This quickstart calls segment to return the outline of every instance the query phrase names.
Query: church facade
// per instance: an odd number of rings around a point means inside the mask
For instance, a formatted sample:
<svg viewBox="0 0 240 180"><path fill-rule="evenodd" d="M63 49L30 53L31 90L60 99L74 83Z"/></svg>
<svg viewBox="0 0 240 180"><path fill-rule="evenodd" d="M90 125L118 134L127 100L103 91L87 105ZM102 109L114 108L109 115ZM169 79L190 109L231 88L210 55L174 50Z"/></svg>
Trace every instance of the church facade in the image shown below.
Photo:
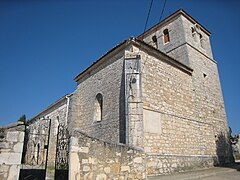
<svg viewBox="0 0 240 180"><path fill-rule="evenodd" d="M129 179L143 179L150 175L164 174L173 172L231 162L232 158L229 137L228 126L217 66L217 62L213 58L209 36L212 34L188 14L184 10L180 9L138 37L130 37L109 51L81 73L75 77L77 88L72 94L61 99L29 121L29 127L34 126L42 117L51 119L50 141L49 148L49 164L55 167L56 155L57 129L59 124L65 124L69 131L69 177L73 179L91 179L116 177L112 174L118 174L118 178L127 176L121 174L127 173ZM111 164L101 160L102 164L98 165L100 161L96 148L92 148L95 153L91 153L91 148L96 141L100 152L114 152L113 144L121 149L127 148L126 155L132 149L134 153L130 156L116 153L113 157L122 157L121 162L129 161L123 165L118 161ZM144 164L143 170L137 170L131 164L131 158L134 163ZM132 171L142 171L140 178L134 175L130 176ZM109 144L107 151L104 143ZM105 159L111 158L107 154Z"/></svg>

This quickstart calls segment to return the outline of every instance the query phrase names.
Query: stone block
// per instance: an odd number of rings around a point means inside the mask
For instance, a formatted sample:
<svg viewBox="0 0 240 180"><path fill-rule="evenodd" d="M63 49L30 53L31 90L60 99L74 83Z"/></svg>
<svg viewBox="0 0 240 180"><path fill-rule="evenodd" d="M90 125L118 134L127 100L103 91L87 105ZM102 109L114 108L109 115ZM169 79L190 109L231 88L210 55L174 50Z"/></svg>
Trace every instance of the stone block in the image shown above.
<svg viewBox="0 0 240 180"><path fill-rule="evenodd" d="M90 171L90 167L85 165L83 167L83 172L87 172Z"/></svg>
<svg viewBox="0 0 240 180"><path fill-rule="evenodd" d="M79 147L77 146L70 146L69 149L70 152L74 153L79 151Z"/></svg>
<svg viewBox="0 0 240 180"><path fill-rule="evenodd" d="M93 173L91 172L87 173L86 173L83 178L85 180L93 180Z"/></svg>
<svg viewBox="0 0 240 180"><path fill-rule="evenodd" d="M89 157L89 159L88 159L90 164L97 164L97 159L95 158Z"/></svg>
<svg viewBox="0 0 240 180"><path fill-rule="evenodd" d="M6 149L10 148L10 146L9 142L0 142L0 149Z"/></svg>
<svg viewBox="0 0 240 180"><path fill-rule="evenodd" d="M160 113L152 111L146 110L144 108L143 112L144 126L145 127L144 131L147 132L152 133L161 134L162 130L161 120L160 117Z"/></svg>
<svg viewBox="0 0 240 180"><path fill-rule="evenodd" d="M89 152L89 148L87 147L80 147L78 151L78 152L83 153L88 153Z"/></svg>
<svg viewBox="0 0 240 180"><path fill-rule="evenodd" d="M143 161L142 157L137 157L133 159L134 164L135 163L139 163L139 164L143 162Z"/></svg>
<svg viewBox="0 0 240 180"><path fill-rule="evenodd" d="M24 132L19 132L19 136L18 141L20 142L24 142L24 138L25 134Z"/></svg>
<svg viewBox="0 0 240 180"><path fill-rule="evenodd" d="M10 180L15 180L19 178L20 166L21 165L11 165L9 170L8 177L7 179Z"/></svg>
<svg viewBox="0 0 240 180"><path fill-rule="evenodd" d="M0 172L3 172L8 171L8 170L10 166L5 164L1 164L0 167Z"/></svg>
<svg viewBox="0 0 240 180"><path fill-rule="evenodd" d="M79 159L79 155L76 153L74 153L70 152L69 155L69 172L70 176L69 174L70 179L76 179L77 176L79 176L80 166Z"/></svg>
<svg viewBox="0 0 240 180"><path fill-rule="evenodd" d="M136 176L136 179L141 180L141 179L145 179L144 173L140 172L138 172Z"/></svg>
<svg viewBox="0 0 240 180"><path fill-rule="evenodd" d="M128 154L132 154L134 151L131 149L130 148L127 152Z"/></svg>
<svg viewBox="0 0 240 180"><path fill-rule="evenodd" d="M14 152L18 153L22 153L23 149L23 142L19 142L15 144L14 143L13 150Z"/></svg>
<svg viewBox="0 0 240 180"><path fill-rule="evenodd" d="M88 164L89 163L88 159L82 159L82 164Z"/></svg>
<svg viewBox="0 0 240 180"><path fill-rule="evenodd" d="M116 156L119 156L120 158L121 154L121 153L116 152Z"/></svg>
<svg viewBox="0 0 240 180"><path fill-rule="evenodd" d="M6 137L6 141L13 142L17 142L18 141L19 133L19 132L12 131L8 131Z"/></svg>
<svg viewBox="0 0 240 180"><path fill-rule="evenodd" d="M106 174L99 174L98 176L97 174L96 180L107 180L107 178Z"/></svg>
<svg viewBox="0 0 240 180"><path fill-rule="evenodd" d="M17 153L7 152L3 152L5 153L0 153L0 164L1 164L5 163L3 164L16 165L21 164L21 159L22 153Z"/></svg>
<svg viewBox="0 0 240 180"><path fill-rule="evenodd" d="M126 171L130 172L130 167L128 166L121 166L121 172L125 172Z"/></svg>
<svg viewBox="0 0 240 180"><path fill-rule="evenodd" d="M105 173L109 174L111 171L110 167L105 167L104 170Z"/></svg>
<svg viewBox="0 0 240 180"><path fill-rule="evenodd" d="M119 173L120 169L120 164L118 163L114 163L110 165L111 171L111 172L115 173Z"/></svg>
<svg viewBox="0 0 240 180"><path fill-rule="evenodd" d="M79 141L78 138L74 137L71 137L70 140L70 146L77 146L78 147L79 146L78 141Z"/></svg>

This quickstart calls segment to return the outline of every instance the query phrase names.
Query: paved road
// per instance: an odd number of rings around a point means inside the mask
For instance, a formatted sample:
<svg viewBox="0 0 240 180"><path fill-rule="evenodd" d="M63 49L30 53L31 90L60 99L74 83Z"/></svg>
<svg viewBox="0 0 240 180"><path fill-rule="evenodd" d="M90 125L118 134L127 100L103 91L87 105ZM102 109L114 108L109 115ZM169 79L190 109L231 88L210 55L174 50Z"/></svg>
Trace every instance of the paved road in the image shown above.
<svg viewBox="0 0 240 180"><path fill-rule="evenodd" d="M194 171L182 173L177 174L169 175L154 177L148 177L148 180L193 180L197 179L204 180L240 180L240 164L237 164L231 167L217 167L201 170Z"/></svg>
<svg viewBox="0 0 240 180"><path fill-rule="evenodd" d="M237 170L230 172L219 173L215 175L203 178L200 179L203 180L240 180L240 171L235 171Z"/></svg>

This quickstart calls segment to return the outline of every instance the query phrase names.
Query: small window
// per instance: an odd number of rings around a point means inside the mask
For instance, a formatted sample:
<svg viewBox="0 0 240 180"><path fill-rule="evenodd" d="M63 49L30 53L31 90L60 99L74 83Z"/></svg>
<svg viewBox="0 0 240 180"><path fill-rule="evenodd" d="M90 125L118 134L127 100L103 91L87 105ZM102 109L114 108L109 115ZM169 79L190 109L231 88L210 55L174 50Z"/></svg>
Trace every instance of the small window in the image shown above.
<svg viewBox="0 0 240 180"><path fill-rule="evenodd" d="M192 35L195 31L194 27L191 27L191 29Z"/></svg>
<svg viewBox="0 0 240 180"><path fill-rule="evenodd" d="M157 38L155 34L152 38L153 44L154 47L157 48Z"/></svg>
<svg viewBox="0 0 240 180"><path fill-rule="evenodd" d="M194 28L195 27L191 27L192 37L195 37L196 36L196 32Z"/></svg>
<svg viewBox="0 0 240 180"><path fill-rule="evenodd" d="M98 122L102 121L102 110L103 102L103 98L102 94L98 93L96 97L95 104L95 121Z"/></svg>
<svg viewBox="0 0 240 180"><path fill-rule="evenodd" d="M168 29L166 29L163 31L164 37L164 43L166 43L170 41L169 33Z"/></svg>
<svg viewBox="0 0 240 180"><path fill-rule="evenodd" d="M203 49L205 49L205 41L202 35L200 33L200 44Z"/></svg>

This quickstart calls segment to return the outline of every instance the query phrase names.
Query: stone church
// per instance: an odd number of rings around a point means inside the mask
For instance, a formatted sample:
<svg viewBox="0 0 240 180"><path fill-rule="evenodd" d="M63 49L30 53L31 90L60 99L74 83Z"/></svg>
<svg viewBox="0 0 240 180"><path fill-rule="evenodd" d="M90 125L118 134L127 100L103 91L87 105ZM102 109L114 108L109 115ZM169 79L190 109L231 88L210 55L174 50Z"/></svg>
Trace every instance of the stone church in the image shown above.
<svg viewBox="0 0 240 180"><path fill-rule="evenodd" d="M57 171L58 153L64 155L66 159L60 157L60 163L66 162L67 178L73 179L144 179L148 176L152 176L217 165L231 162L232 158L229 142L229 136L228 127L216 60L213 58L210 41L210 32L186 12L180 9L139 36L128 38L107 52L89 67L75 77L77 87L74 92L63 97L38 114L29 121L29 132L49 132L43 141L39 140L26 148L25 157L25 163L34 160L35 165L42 161L47 159L47 178L52 179ZM60 125L68 137L65 146L59 146L59 129ZM46 125L47 129L41 128L46 120L51 120L50 124ZM29 138L33 140L36 136Z"/></svg>

